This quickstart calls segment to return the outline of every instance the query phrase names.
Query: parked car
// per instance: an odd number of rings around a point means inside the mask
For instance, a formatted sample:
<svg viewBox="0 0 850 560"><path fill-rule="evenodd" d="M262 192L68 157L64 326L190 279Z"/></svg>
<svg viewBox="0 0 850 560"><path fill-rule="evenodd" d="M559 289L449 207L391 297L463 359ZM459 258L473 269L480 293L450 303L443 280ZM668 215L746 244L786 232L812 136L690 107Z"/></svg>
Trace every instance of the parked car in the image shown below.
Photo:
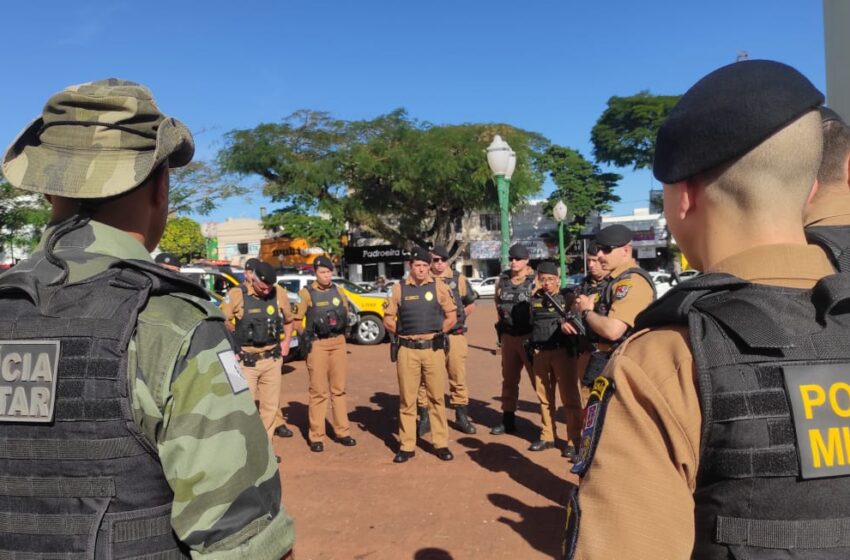
<svg viewBox="0 0 850 560"><path fill-rule="evenodd" d="M652 279L655 286L657 297L661 297L674 286L673 285L670 280L674 278L671 273L660 271L658 272L649 272L649 274Z"/></svg>
<svg viewBox="0 0 850 560"><path fill-rule="evenodd" d="M491 298L495 296L495 290L499 277L497 276L493 276L485 279L473 287L477 297L482 298L489 297Z"/></svg>

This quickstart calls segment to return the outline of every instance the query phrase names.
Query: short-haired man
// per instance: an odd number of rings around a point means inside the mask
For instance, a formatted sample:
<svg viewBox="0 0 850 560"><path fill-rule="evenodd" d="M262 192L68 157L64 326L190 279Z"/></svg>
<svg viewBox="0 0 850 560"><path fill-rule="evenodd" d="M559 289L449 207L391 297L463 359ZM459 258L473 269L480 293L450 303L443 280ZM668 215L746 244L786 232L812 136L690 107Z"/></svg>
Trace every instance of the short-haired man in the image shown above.
<svg viewBox="0 0 850 560"><path fill-rule="evenodd" d="M292 550L293 523L280 504L281 491L278 470L223 325L223 317L197 285L154 264L150 255L162 236L168 214L169 168L187 165L195 151L191 134L182 123L161 113L147 88L127 80L109 79L70 87L49 98L42 114L14 141L3 158L3 171L12 186L47 196L52 206L51 222L34 254L0 277L0 344L4 374L0 378L0 415L0 520L0 556L10 558L153 558L278 559Z"/></svg>
<svg viewBox="0 0 850 560"><path fill-rule="evenodd" d="M385 305L384 325L388 331L397 337L393 344L397 354L396 358L400 400L399 421L400 448L394 458L394 463L403 463L414 457L417 437L416 420L417 392L423 382L426 387L433 445L439 460L450 461L454 457L448 447L448 432L444 398L444 380L446 376L446 352L447 334L456 323L457 315L454 299L447 285L434 279L430 273L431 253L420 246L411 251L410 272L406 280L393 286Z"/></svg>
<svg viewBox="0 0 850 560"><path fill-rule="evenodd" d="M669 230L690 262L707 274L677 286L638 318L636 333L620 347L591 393L581 455L573 470L584 478L568 507L567 556L583 559L610 558L650 559L665 558L845 558L850 551L843 527L850 514L850 479L845 456L835 453L842 434L850 430L846 412L846 383L850 357L850 277L835 273L823 251L806 243L801 216L814 186L821 155L822 130L817 109L824 97L807 79L791 67L773 61L751 60L723 67L702 78L683 95L659 129L653 172L664 187L664 210Z"/></svg>
<svg viewBox="0 0 850 560"><path fill-rule="evenodd" d="M810 243L818 244L825 250L836 268L843 272L850 272L850 128L836 112L826 107L820 107L823 133L823 155L818 174L818 188L806 210L804 217L807 237Z"/></svg>

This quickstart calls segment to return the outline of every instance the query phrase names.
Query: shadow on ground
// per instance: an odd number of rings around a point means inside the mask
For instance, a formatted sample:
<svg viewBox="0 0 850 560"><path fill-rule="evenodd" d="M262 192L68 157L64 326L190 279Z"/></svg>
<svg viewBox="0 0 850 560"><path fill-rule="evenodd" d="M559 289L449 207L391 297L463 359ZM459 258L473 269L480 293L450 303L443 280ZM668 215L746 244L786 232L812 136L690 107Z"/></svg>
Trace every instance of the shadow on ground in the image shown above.
<svg viewBox="0 0 850 560"><path fill-rule="evenodd" d="M565 508L560 506L545 506L537 507L529 506L510 496L503 494L488 494L488 499L496 506L515 515L498 517L498 521L508 526L523 538L533 548L551 557L560 557L565 524ZM517 515L520 519L518 521L514 519Z"/></svg>
<svg viewBox="0 0 850 560"><path fill-rule="evenodd" d="M414 553L413 560L453 560L454 558L449 552L443 549L429 547L418 550Z"/></svg>
<svg viewBox="0 0 850 560"><path fill-rule="evenodd" d="M349 416L350 421L355 424L362 430L373 435L384 442L385 446L394 451L397 449L396 436L398 425L399 397L383 392L375 392L368 401L375 404L377 408L370 406L356 406Z"/></svg>

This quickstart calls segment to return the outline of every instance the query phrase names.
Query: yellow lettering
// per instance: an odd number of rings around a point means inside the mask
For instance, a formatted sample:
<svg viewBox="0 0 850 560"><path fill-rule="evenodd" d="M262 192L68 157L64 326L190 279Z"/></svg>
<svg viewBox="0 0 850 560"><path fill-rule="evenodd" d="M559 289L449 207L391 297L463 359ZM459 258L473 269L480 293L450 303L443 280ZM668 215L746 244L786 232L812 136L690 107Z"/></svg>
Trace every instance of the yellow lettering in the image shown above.
<svg viewBox="0 0 850 560"><path fill-rule="evenodd" d="M850 427L844 426L841 430L843 438L844 449L845 455L846 453L847 464L850 464Z"/></svg>
<svg viewBox="0 0 850 560"><path fill-rule="evenodd" d="M824 404L826 399L826 395L824 389L818 385L811 384L807 385L800 385L800 391L806 419L810 420L813 418L812 411L812 406L820 406ZM813 398L810 393L815 393Z"/></svg>
<svg viewBox="0 0 850 560"><path fill-rule="evenodd" d="M845 465L845 456L842 448L841 437L841 433L838 427L834 427L827 430L827 443L824 442L821 431L816 429L809 429L810 446L811 444L813 467L816 469L821 468L823 457L823 463L828 467L832 467L836 462L836 457L838 465Z"/></svg>
<svg viewBox="0 0 850 560"><path fill-rule="evenodd" d="M850 384L843 382L837 382L830 387L829 394L829 399L833 412L837 415L844 418L850 417ZM844 400L849 404L846 408L841 408L836 397L839 391L842 391L845 396Z"/></svg>

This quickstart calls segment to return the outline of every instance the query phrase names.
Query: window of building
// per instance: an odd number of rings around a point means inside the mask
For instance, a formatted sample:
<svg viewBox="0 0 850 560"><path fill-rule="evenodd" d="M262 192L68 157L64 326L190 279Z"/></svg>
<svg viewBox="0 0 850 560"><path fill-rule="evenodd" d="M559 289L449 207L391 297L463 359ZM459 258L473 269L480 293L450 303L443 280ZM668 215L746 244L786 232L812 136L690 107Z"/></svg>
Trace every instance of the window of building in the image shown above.
<svg viewBox="0 0 850 560"><path fill-rule="evenodd" d="M499 219L498 215L494 214L479 214L479 224L481 228L487 231L498 231L500 228Z"/></svg>

